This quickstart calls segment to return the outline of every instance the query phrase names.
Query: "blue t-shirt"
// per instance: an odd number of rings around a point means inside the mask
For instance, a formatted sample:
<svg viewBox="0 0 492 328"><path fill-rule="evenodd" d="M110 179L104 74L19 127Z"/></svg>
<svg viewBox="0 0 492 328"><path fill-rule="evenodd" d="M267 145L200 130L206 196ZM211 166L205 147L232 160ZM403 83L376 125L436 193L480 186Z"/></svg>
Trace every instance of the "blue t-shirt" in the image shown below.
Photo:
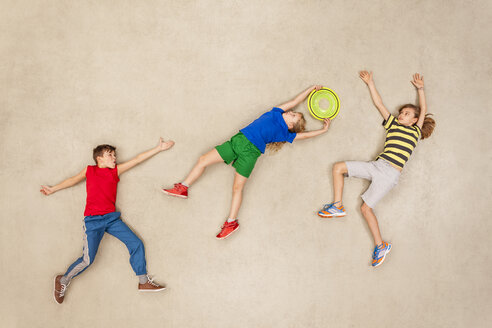
<svg viewBox="0 0 492 328"><path fill-rule="evenodd" d="M287 141L291 144L296 137L296 133L290 132L282 116L284 110L275 107L270 111L265 113L246 127L240 130L250 142L254 144L263 154L265 150L266 144L273 142L283 142Z"/></svg>

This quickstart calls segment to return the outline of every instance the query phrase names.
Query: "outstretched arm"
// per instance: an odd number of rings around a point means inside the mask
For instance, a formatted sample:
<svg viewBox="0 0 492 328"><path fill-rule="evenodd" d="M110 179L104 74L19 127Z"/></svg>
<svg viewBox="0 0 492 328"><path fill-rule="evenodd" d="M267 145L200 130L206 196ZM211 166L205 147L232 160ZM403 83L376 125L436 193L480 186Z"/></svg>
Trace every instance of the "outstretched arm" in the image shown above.
<svg viewBox="0 0 492 328"><path fill-rule="evenodd" d="M87 168L84 168L81 172L74 176L69 178L54 186L42 185L40 191L42 193L45 195L49 195L54 193L62 189L68 188L71 187L84 180L85 178Z"/></svg>
<svg viewBox="0 0 492 328"><path fill-rule="evenodd" d="M160 152L166 150L170 148L174 145L174 141L170 141L164 142L163 138L160 138L157 146L149 150L138 155L132 159L124 163L118 165L118 176L125 172L137 165L145 161Z"/></svg>
<svg viewBox="0 0 492 328"><path fill-rule="evenodd" d="M362 71L360 71L359 74L360 78L366 83L369 88L372 100L377 109L378 109L384 120L387 120L390 114L386 107L385 107L379 94L375 86L375 84L372 77L372 72Z"/></svg>
<svg viewBox="0 0 492 328"><path fill-rule="evenodd" d="M421 109L419 117L417 123L416 123L419 128L422 129L425 117L427 111L426 102L424 91L424 83L423 77L424 76L417 73L413 75L413 81L410 82L417 88L419 99L419 105Z"/></svg>
<svg viewBox="0 0 492 328"><path fill-rule="evenodd" d="M312 131L303 132L297 133L297 134L294 140L299 140L306 139L318 136L326 132L327 132L331 122L329 119L324 119L323 122L323 126L321 129Z"/></svg>
<svg viewBox="0 0 492 328"><path fill-rule="evenodd" d="M316 85L308 88L302 92L294 98L276 107L283 109L284 111L288 111L292 109L302 102L313 90L319 90L323 87L320 85Z"/></svg>

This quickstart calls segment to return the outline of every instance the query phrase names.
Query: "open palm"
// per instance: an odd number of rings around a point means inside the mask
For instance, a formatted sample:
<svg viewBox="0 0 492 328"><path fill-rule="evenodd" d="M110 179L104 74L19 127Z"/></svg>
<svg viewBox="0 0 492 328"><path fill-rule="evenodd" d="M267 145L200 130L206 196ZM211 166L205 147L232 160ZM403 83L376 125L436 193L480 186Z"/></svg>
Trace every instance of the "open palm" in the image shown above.
<svg viewBox="0 0 492 328"><path fill-rule="evenodd" d="M421 89L424 87L424 82L423 75L418 74L420 73L415 73L413 76L413 81L410 82L416 87L416 88Z"/></svg>

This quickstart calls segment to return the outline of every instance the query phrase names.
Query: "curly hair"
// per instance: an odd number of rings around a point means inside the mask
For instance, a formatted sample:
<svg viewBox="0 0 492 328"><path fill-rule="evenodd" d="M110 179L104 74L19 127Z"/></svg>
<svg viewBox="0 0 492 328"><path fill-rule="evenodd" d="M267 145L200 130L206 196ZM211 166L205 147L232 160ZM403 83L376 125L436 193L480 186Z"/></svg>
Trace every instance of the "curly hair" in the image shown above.
<svg viewBox="0 0 492 328"><path fill-rule="evenodd" d="M300 118L296 124L290 129L289 128L289 132L297 133L305 131L306 120L305 119L303 113L298 113L301 115ZM267 144L266 149L267 149L272 152L276 152L280 150L286 142L273 142Z"/></svg>

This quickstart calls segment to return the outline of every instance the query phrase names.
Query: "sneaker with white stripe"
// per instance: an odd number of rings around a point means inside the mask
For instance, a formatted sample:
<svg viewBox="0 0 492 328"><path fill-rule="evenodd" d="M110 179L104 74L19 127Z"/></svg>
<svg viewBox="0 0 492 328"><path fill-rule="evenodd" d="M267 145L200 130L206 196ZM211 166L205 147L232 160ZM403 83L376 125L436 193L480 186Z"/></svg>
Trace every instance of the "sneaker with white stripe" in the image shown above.
<svg viewBox="0 0 492 328"><path fill-rule="evenodd" d="M338 208L335 204L339 203L341 202L336 202L334 203L326 204L322 207L324 208L318 212L318 216L325 218L327 218L342 217L346 215L343 204L339 207Z"/></svg>

